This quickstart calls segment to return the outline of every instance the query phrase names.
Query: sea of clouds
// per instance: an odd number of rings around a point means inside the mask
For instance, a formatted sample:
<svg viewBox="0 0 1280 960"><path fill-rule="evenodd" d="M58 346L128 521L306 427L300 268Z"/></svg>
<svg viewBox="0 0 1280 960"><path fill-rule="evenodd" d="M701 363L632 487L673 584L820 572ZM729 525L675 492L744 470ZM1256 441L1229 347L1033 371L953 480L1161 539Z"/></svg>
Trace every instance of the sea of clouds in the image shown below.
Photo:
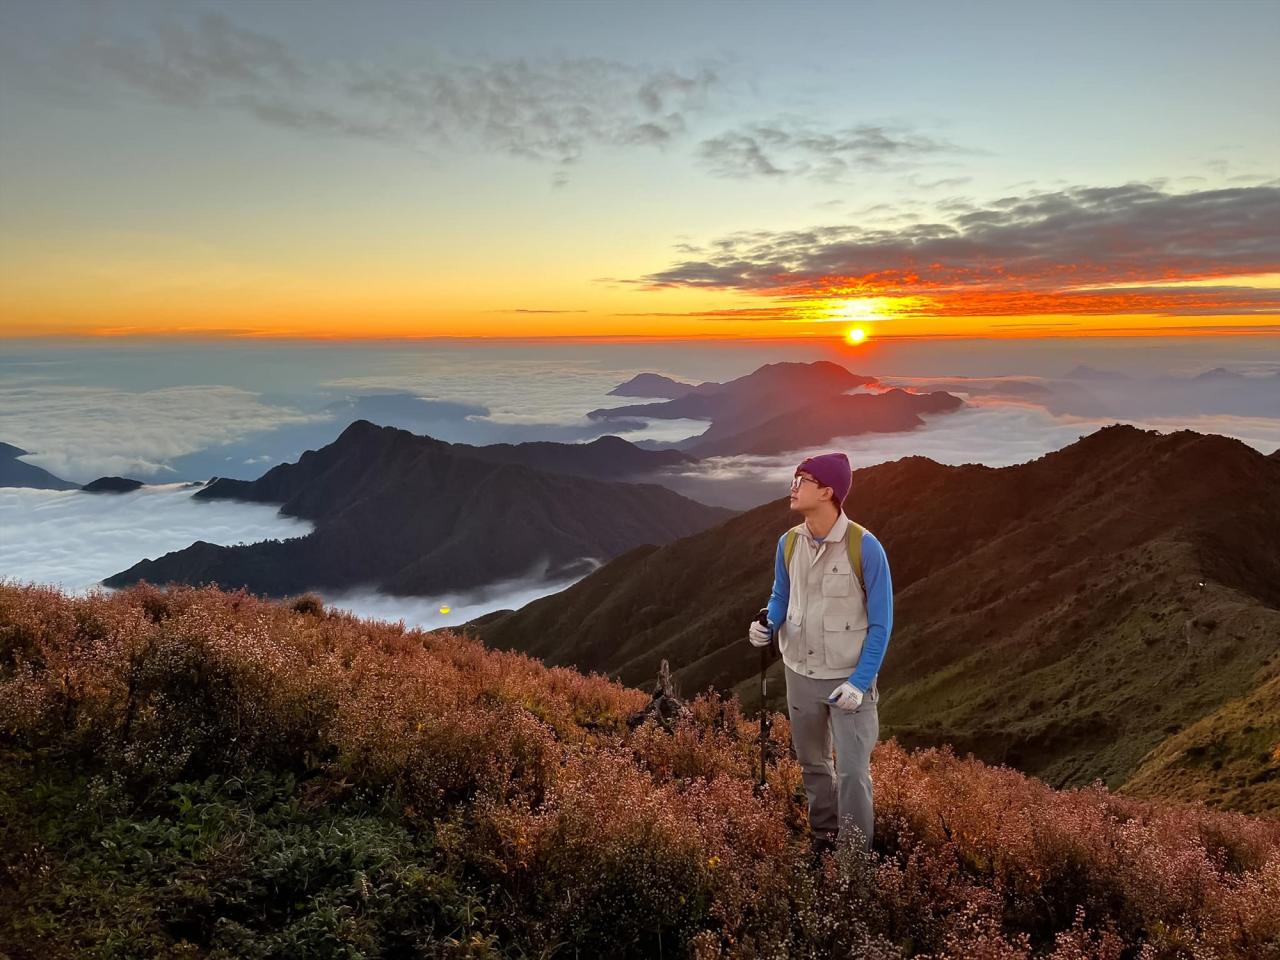
<svg viewBox="0 0 1280 960"><path fill-rule="evenodd" d="M153 559L201 540L224 545L303 536L312 530L310 522L278 515L276 506L220 500L194 500L192 486L178 483L146 486L128 493L95 493L0 487L0 530L4 531L5 550L0 550L0 581L49 584L75 595L109 591L99 581L144 559ZM516 609L537 598L565 589L583 576L550 579L543 568L533 568L524 575L465 592L445 592L430 598L395 597L370 589L343 591L316 590L328 605L366 617L429 629L461 623L495 610ZM600 566L601 559L591 559L583 565L587 572Z"/></svg>
<svg viewBox="0 0 1280 960"><path fill-rule="evenodd" d="M279 516L276 506L217 500L193 500L193 489L181 483L146 486L129 493L90 493L74 490L58 491L0 487L0 529L3 533L4 549L0 551L0 578L13 581L52 584L78 595L92 589L104 578L125 569L143 559L153 559L199 540L225 545L302 536L312 531L308 521Z"/></svg>
<svg viewBox="0 0 1280 960"><path fill-rule="evenodd" d="M619 423L588 419L587 411L636 401L609 392L640 372L658 373L688 382L733 379L770 362L829 360L911 391L948 390L967 400L958 412L926 417L921 428L907 433L858 435L774 456L719 457L661 476L661 483L703 502L743 509L783 496L796 462L813 451L843 449L857 468L918 454L949 464L975 462L997 467L1027 462L1116 421L1166 432L1185 428L1235 437L1266 454L1280 446L1280 338L1221 338L1215 340L1117 341L897 342L852 349L830 342L396 344L351 346L224 345L210 352L191 347L92 349L22 343L0 353L0 439L32 452L23 459L80 484L104 475L123 475L154 484L132 494L107 495L0 488L0 576L85 590L111 573L194 542L233 543L304 534L308 524L276 515L275 506L193 501L184 483L222 475L250 479L332 441L353 419L364 418L450 441L479 444L536 440L587 442L603 434L671 442L701 433L701 421L638 420ZM325 597L327 602L367 615L422 627L456 624L496 609L513 608L569 586L532 571L526 576L459 597L404 599L363 590Z"/></svg>

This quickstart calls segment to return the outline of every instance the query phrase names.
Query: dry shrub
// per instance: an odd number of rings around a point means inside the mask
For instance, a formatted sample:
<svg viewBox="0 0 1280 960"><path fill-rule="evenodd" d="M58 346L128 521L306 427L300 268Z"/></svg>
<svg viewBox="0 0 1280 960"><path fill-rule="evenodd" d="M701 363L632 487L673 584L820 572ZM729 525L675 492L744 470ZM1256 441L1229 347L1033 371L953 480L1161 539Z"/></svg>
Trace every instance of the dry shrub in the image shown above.
<svg viewBox="0 0 1280 960"><path fill-rule="evenodd" d="M290 604L291 609L298 614L318 616L325 616L324 599L314 592L308 592L293 598Z"/></svg>
<svg viewBox="0 0 1280 960"><path fill-rule="evenodd" d="M790 755L786 719L775 718L766 794L755 796L757 729L734 701L704 694L670 731L651 722L629 731L627 721L648 702L645 693L510 653L497 653L453 631L426 632L214 589L139 587L72 598L50 588L0 583L0 743L58 758L121 783L140 804L175 782L262 769L299 777L314 797L359 801L435 836L459 876L485 890L515 954L533 955L569 943L583 955L733 957L930 956L935 957L1280 958L1280 821L1117 796L1099 786L1058 792L1029 777L939 750L908 752L889 740L872 757L878 817L873 855L846 848L820 872L808 862L798 766Z"/></svg>

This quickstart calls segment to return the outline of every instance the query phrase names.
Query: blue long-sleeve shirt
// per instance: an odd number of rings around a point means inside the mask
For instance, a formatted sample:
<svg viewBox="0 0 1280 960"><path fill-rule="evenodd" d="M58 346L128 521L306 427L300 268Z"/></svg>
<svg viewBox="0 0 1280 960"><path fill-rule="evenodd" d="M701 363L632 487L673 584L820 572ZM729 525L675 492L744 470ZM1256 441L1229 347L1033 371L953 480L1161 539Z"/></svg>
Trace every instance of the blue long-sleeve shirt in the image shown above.
<svg viewBox="0 0 1280 960"><path fill-rule="evenodd" d="M857 665L849 678L850 683L864 693L869 689L880 669L891 634L893 621L893 590L889 566L883 546L869 530L863 533L861 561L866 598L868 629ZM776 633L786 619L790 593L790 579L784 555L785 533L778 541L775 560L775 579L768 606L767 620L771 629Z"/></svg>

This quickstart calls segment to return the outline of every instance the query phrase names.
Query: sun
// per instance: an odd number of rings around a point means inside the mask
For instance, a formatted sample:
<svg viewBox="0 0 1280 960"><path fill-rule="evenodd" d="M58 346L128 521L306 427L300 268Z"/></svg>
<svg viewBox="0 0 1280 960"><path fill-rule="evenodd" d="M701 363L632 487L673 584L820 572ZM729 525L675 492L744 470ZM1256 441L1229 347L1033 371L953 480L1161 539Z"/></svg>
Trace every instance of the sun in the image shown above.
<svg viewBox="0 0 1280 960"><path fill-rule="evenodd" d="M845 332L844 341L850 345L859 345L867 341L871 335L871 330L875 323L890 318L889 300L882 297L866 297L837 301L827 306L829 321L852 323Z"/></svg>

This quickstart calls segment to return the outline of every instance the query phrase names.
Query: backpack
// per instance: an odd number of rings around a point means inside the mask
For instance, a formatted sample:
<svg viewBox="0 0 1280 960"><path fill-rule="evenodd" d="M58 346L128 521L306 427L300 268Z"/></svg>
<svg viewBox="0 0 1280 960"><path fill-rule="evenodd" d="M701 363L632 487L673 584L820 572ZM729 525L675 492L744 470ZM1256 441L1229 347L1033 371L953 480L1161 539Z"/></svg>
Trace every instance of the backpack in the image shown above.
<svg viewBox="0 0 1280 960"><path fill-rule="evenodd" d="M847 547L850 563L864 594L866 590L864 580L861 560L862 546L862 539L865 529L850 519L848 523ZM795 527L786 531L784 543L784 563L789 574L790 572L790 562L798 535L798 531Z"/></svg>

